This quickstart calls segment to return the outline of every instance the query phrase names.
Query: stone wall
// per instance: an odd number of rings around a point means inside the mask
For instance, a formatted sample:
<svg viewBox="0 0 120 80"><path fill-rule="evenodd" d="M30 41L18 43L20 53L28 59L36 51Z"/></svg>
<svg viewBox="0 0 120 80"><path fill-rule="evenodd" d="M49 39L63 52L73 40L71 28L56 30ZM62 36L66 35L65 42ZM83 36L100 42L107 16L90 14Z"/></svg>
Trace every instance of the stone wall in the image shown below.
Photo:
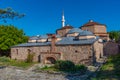
<svg viewBox="0 0 120 80"><path fill-rule="evenodd" d="M101 43L98 41L96 41L93 45L94 49L93 52L94 50L94 55L96 59L96 61L100 59L102 56L103 58L103 43Z"/></svg>
<svg viewBox="0 0 120 80"><path fill-rule="evenodd" d="M50 52L50 46L40 46L36 47L19 47L11 48L11 58L13 59L22 60L26 60L27 58L28 52L30 49L30 53L35 53L34 60L35 61L39 61L39 56L41 53L42 52Z"/></svg>
<svg viewBox="0 0 120 80"><path fill-rule="evenodd" d="M65 45L61 46L57 46L57 51L60 52L61 52L61 59L64 60L70 60L77 64L88 64L88 65L92 63L92 52L93 54L92 49L92 45Z"/></svg>
<svg viewBox="0 0 120 80"><path fill-rule="evenodd" d="M51 46L45 46L29 47L19 47L11 48L11 57L12 59L25 60L27 59L28 52L33 53L35 54L34 59L34 61L39 62L45 63L46 58L49 57L55 58L55 60L70 60L77 64L84 64L89 65L93 63L93 56L94 58L93 54L95 51L96 58L98 58L104 54L102 54L102 50L103 46L100 43L96 42L95 41L94 45L58 45L56 46L56 50L55 52L51 52Z"/></svg>
<svg viewBox="0 0 120 80"><path fill-rule="evenodd" d="M47 63L52 63L52 60L53 60L57 61L55 60L60 60L61 58L61 53L53 52L41 52L40 57L41 61L40 62L44 64ZM48 58L52 58L53 59L51 60L46 59Z"/></svg>
<svg viewBox="0 0 120 80"><path fill-rule="evenodd" d="M104 43L104 54L105 56L109 56L114 55L119 53L119 47L118 43L112 42L108 42Z"/></svg>
<svg viewBox="0 0 120 80"><path fill-rule="evenodd" d="M59 57L57 54L57 59L66 60L70 60L74 62L75 63L79 63L86 64L91 63L92 59L92 48L91 50L92 46L90 45L65 45L67 46L63 45L65 46L56 46L56 53L60 53ZM40 58L43 60L46 60L42 58L45 58L47 56L56 56L56 54L52 54L50 53L50 54L46 54L43 52L49 52L47 53L51 52L50 51L50 46L40 46L38 47L20 47L12 48L11 51L11 58L14 59L22 60L26 60L28 54L28 50L31 50L31 53L35 53L34 60L35 61L39 61L39 56L43 56ZM44 53L45 54L40 54L43 53Z"/></svg>
<svg viewBox="0 0 120 80"><path fill-rule="evenodd" d="M82 30L87 30L92 32L93 34L94 32L94 26L89 26L85 27L87 26L83 27L85 26L81 27Z"/></svg>
<svg viewBox="0 0 120 80"><path fill-rule="evenodd" d="M108 33L106 31L106 27L103 25L94 25L94 33Z"/></svg>
<svg viewBox="0 0 120 80"><path fill-rule="evenodd" d="M107 33L106 28L104 25L92 25L94 26L89 26L81 27L82 30L86 30L90 31L94 33Z"/></svg>

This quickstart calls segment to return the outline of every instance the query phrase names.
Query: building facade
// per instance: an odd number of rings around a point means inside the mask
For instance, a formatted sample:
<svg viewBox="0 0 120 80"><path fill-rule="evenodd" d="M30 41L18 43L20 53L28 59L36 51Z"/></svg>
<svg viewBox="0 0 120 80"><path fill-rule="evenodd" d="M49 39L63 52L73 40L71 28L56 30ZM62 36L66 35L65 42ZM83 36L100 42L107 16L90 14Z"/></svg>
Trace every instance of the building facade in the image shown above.
<svg viewBox="0 0 120 80"><path fill-rule="evenodd" d="M84 31L78 28L72 28L66 35L66 37L62 37L58 35L52 34L54 35L42 36L35 36L30 38L28 42L28 43L21 44L11 47L11 58L14 59L21 60L25 60L27 59L27 55L30 53L33 54L31 53L35 54L33 61L38 62L45 64L49 63L53 63L57 60L70 60L77 64L83 64L90 65L92 64L103 56L103 45L101 41L100 42L99 37L96 37L92 32L88 31Z"/></svg>
<svg viewBox="0 0 120 80"><path fill-rule="evenodd" d="M62 26L61 28L56 30L56 34L39 35L37 36L30 37L27 43L25 43L17 45L11 47L11 58L13 59L22 60L26 60L28 54L35 54L33 60L33 61L38 62L45 64L51 64L55 63L56 60L68 60L72 61L76 64L80 64L91 65L95 62L99 60L102 56L103 58L103 45L102 41L98 35L96 34L101 32L95 28L95 25L94 28L90 27L87 28L87 29L83 27L81 29L79 28L75 28L69 25L65 26L65 24L64 13L62 16ZM108 34L106 32L105 26L102 26L102 30L104 27L104 31L100 33L103 34L105 34L107 36Z"/></svg>

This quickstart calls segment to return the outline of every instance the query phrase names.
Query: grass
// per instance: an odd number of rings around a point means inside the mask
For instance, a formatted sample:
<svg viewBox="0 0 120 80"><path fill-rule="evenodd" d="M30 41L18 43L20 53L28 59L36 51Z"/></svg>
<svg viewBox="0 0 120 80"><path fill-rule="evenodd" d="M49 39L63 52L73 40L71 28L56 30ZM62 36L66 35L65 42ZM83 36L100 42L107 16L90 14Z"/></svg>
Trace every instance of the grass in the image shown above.
<svg viewBox="0 0 120 80"><path fill-rule="evenodd" d="M32 66L32 65L36 63L28 63L24 61L20 61L14 60L4 56L5 57L0 57L0 66L14 66L24 68L28 68Z"/></svg>
<svg viewBox="0 0 120 80"><path fill-rule="evenodd" d="M97 76L95 78L91 78L91 80L120 80L120 54L118 54L114 56L110 56L105 64L102 66L100 71L98 73L97 71Z"/></svg>
<svg viewBox="0 0 120 80"><path fill-rule="evenodd" d="M54 68L54 66L49 66L51 67L46 66L42 68L38 68L41 70L50 71L59 71L59 70Z"/></svg>
<svg viewBox="0 0 120 80"><path fill-rule="evenodd" d="M54 72L54 71L57 72L70 73L74 74L75 73L81 74L81 75L85 73L86 71L85 67L82 65L74 65L76 66L72 69L66 70L62 70L55 68L54 64L53 66L44 66L43 68L39 68L39 66L36 70L40 71L39 70L47 71ZM69 68L69 67L68 66L68 68Z"/></svg>

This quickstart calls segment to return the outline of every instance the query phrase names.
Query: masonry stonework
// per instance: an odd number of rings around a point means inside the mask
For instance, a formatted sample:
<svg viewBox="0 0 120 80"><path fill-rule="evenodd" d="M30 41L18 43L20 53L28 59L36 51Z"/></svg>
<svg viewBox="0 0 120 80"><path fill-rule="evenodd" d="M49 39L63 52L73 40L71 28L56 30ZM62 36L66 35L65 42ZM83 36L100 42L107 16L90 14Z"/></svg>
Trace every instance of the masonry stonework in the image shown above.
<svg viewBox="0 0 120 80"><path fill-rule="evenodd" d="M110 56L115 55L119 53L119 44L115 42L109 41L108 43L107 41L104 45L104 50L103 48L104 54L104 56Z"/></svg>
<svg viewBox="0 0 120 80"><path fill-rule="evenodd" d="M91 64L92 62L92 52L91 47L93 46L89 45L80 45L82 46L78 45L71 45L67 46L57 46L57 50L59 53L60 51L63 57L62 56L62 60L70 60L77 64L89 64L87 63Z"/></svg>
<svg viewBox="0 0 120 80"><path fill-rule="evenodd" d="M89 65L93 63L93 52L94 52L92 48L94 46L90 45L68 45L64 46L66 45L62 45L60 46L56 46L56 52L50 52L50 46L46 46L32 47L26 47L12 48L11 51L11 55L12 57L10 58L15 59L22 60L26 60L28 52L28 48L29 49L33 52L31 53L35 53L34 59L33 61L37 62L40 60L38 59L42 59L40 61L41 63L45 63L45 61L47 57L52 57L56 59L54 60L70 60L77 64L84 64ZM96 57L99 58L100 56L100 52L103 52L99 50L101 50L100 47L96 46L99 44L97 43L94 44L94 45L96 52Z"/></svg>
<svg viewBox="0 0 120 80"><path fill-rule="evenodd" d="M95 54L94 53L96 60L96 61L103 57L103 43L101 43L98 41L97 41L93 44L94 48L94 52Z"/></svg>

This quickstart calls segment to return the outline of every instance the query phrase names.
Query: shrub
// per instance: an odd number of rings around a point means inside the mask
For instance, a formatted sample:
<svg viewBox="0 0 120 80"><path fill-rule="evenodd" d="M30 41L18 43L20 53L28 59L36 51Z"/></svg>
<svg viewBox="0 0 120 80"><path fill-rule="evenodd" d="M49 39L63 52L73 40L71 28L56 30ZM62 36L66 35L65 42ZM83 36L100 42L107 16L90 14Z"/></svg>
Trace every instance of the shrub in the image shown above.
<svg viewBox="0 0 120 80"><path fill-rule="evenodd" d="M27 57L26 62L30 63L33 62L34 54L35 53L28 53Z"/></svg>
<svg viewBox="0 0 120 80"><path fill-rule="evenodd" d="M73 62L68 60L66 61L65 61L60 60L56 62L54 66L55 68L63 71L64 69L64 71L68 71L74 69L75 65Z"/></svg>
<svg viewBox="0 0 120 80"><path fill-rule="evenodd" d="M75 65L75 72L81 72L82 74L86 72L87 68L86 66L82 65Z"/></svg>

